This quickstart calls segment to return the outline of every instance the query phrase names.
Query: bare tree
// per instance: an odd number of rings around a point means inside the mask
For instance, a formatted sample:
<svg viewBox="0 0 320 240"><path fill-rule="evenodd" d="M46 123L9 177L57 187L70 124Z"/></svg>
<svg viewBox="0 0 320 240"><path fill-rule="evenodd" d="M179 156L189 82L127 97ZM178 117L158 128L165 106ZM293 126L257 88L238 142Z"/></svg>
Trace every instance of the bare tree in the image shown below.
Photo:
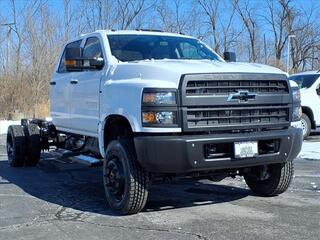
<svg viewBox="0 0 320 240"><path fill-rule="evenodd" d="M220 0L198 0L199 5L200 5L207 17L209 21L209 23L213 37L213 50L217 51L215 52L220 52L220 45L218 37L219 32L217 29L219 15L219 8Z"/></svg>
<svg viewBox="0 0 320 240"><path fill-rule="evenodd" d="M292 63L292 67L291 71L296 72L300 69L305 70L305 69L309 63L311 70L315 68L317 64L319 55L315 54L320 52L320 29L319 31L320 24L316 25L317 19L318 17L316 13L317 6L313 4L309 10L303 10L297 14L294 29L294 33L295 37L292 46L291 55Z"/></svg>
<svg viewBox="0 0 320 240"><path fill-rule="evenodd" d="M191 12L187 5L186 5L184 1L180 0L173 0L171 4L168 4L168 1L162 0L163 1L158 1L155 6L156 14L157 15L159 16L160 20L161 29L165 31L179 33L184 33L188 31L188 28L191 28L193 23L188 25L188 23L189 23L193 22L194 18L193 19L194 15Z"/></svg>
<svg viewBox="0 0 320 240"><path fill-rule="evenodd" d="M64 37L65 41L69 39L71 34L73 21L75 13L72 8L71 4L71 0L63 0L63 4L64 22Z"/></svg>
<svg viewBox="0 0 320 240"><path fill-rule="evenodd" d="M12 31L16 34L17 39L16 50L16 54L15 59L16 59L15 63L16 73L19 74L20 72L20 66L21 54L21 50L23 42L23 36L21 30L18 25L17 20L17 11L16 7L15 0L11 0L11 6L13 21L13 25L9 27L13 30Z"/></svg>
<svg viewBox="0 0 320 240"><path fill-rule="evenodd" d="M33 13L31 8L27 10L24 19L26 31L25 34L26 45L28 50L26 53L32 61L30 63L30 71L29 71L25 81L30 87L30 95L31 99L27 101L33 108L33 116L38 116L37 108L39 108L39 104L46 103L49 95L48 92L48 85L57 57L58 51L62 42L61 40L57 41L56 37L60 31L59 24L50 13L49 8L45 5L40 5L36 12Z"/></svg>
<svg viewBox="0 0 320 240"><path fill-rule="evenodd" d="M127 29L131 26L133 22L141 12L142 12L145 5L145 0L135 0L137 1L129 0L117 0L118 10L119 23L120 29Z"/></svg>
<svg viewBox="0 0 320 240"><path fill-rule="evenodd" d="M249 51L249 61L256 62L258 59L257 45L256 47L257 41L258 21L256 13L256 9L252 6L248 0L240 1L242 0L233 0L233 4L241 19L245 27L247 33L249 37L250 46ZM242 4L240 3L243 2Z"/></svg>
<svg viewBox="0 0 320 240"><path fill-rule="evenodd" d="M267 8L268 14L264 18L269 25L271 29L272 33L274 37L274 47L275 61L275 65L279 67L283 51L288 41L289 35L293 34L294 30L293 29L294 9L291 5L292 0L277 0L276 2L273 0L267 0Z"/></svg>

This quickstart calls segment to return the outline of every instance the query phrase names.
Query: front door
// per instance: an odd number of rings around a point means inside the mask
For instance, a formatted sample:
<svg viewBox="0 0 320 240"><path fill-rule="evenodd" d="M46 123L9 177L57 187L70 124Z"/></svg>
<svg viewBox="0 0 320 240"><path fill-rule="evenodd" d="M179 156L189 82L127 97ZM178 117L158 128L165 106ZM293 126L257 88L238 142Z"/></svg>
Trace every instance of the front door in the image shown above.
<svg viewBox="0 0 320 240"><path fill-rule="evenodd" d="M70 117L73 124L71 128L80 134L92 136L96 135L98 131L99 115L99 101L100 81L103 74L103 70L93 69L91 70L84 70L80 72L74 72L71 84L71 102ZM103 55L102 50L101 43L98 37L90 37L86 39L86 41L83 50L83 58L94 59L103 59Z"/></svg>

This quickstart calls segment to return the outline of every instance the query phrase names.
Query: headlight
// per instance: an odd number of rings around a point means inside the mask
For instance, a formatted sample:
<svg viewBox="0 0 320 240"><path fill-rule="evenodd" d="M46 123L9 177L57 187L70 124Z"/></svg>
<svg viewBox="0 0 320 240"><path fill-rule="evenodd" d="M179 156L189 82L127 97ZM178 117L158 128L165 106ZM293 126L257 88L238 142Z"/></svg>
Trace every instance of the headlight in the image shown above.
<svg viewBox="0 0 320 240"><path fill-rule="evenodd" d="M177 104L176 97L176 92L151 92L151 90L147 90L149 91L144 91L142 101L143 104L148 105L175 105Z"/></svg>
<svg viewBox="0 0 320 240"><path fill-rule="evenodd" d="M146 111L142 112L142 121L144 125L166 125L173 125L177 123L176 121L177 119L176 112L170 111L158 111L160 112L152 111Z"/></svg>
<svg viewBox="0 0 320 240"><path fill-rule="evenodd" d="M178 113L177 94L176 89L165 89L151 88L147 88L143 90L142 99L142 107L141 105L142 113L141 111L142 125L145 127L178 127Z"/></svg>
<svg viewBox="0 0 320 240"><path fill-rule="evenodd" d="M301 96L299 88L293 88L292 91L293 98L293 102L300 102L301 100Z"/></svg>
<svg viewBox="0 0 320 240"><path fill-rule="evenodd" d="M300 121L302 114L302 108L299 106L295 107L293 107L293 112L292 119L293 123L295 121Z"/></svg>

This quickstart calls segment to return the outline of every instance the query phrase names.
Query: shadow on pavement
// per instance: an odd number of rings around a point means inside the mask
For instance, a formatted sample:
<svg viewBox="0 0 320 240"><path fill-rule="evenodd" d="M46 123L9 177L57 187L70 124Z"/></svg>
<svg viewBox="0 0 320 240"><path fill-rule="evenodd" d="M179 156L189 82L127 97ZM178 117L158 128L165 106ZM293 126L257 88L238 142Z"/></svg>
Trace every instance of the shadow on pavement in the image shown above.
<svg viewBox="0 0 320 240"><path fill-rule="evenodd" d="M311 132L309 137L305 140L303 141L310 142L320 142L320 131L316 130L318 131L313 131Z"/></svg>
<svg viewBox="0 0 320 240"><path fill-rule="evenodd" d="M107 205L105 198L102 180L102 168L91 168L75 163L62 163L52 160L42 160L38 167L28 168L15 168L9 167L7 161L0 161L0 175L3 179L0 183L0 185L11 183L17 186L27 193L35 197L48 202L78 210L114 216L115 214ZM208 181L183 181L167 184L161 184L152 186L145 211L157 211L176 208L186 208L200 205L217 204L232 201L246 197L250 194L249 190L218 184L213 184Z"/></svg>

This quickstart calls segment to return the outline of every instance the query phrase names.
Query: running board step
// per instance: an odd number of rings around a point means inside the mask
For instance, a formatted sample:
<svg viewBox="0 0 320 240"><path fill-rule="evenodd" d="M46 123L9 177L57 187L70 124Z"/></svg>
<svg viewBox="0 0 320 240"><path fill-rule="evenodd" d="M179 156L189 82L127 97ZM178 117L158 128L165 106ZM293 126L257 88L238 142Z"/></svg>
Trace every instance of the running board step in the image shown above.
<svg viewBox="0 0 320 240"><path fill-rule="evenodd" d="M80 151L76 152L65 150L62 154L61 158L68 158L77 156L87 153L84 151Z"/></svg>
<svg viewBox="0 0 320 240"><path fill-rule="evenodd" d="M96 158L89 156L84 155L80 155L78 156L72 157L71 159L75 162L81 163L86 165L92 167L102 166L103 163L104 162Z"/></svg>
<svg viewBox="0 0 320 240"><path fill-rule="evenodd" d="M88 166L91 167L102 166L103 162L103 161L96 158L89 156L83 154L87 153L83 151L81 152L73 152L68 150L60 149L58 150L52 151L52 154L58 159L63 161L67 163L77 162Z"/></svg>

